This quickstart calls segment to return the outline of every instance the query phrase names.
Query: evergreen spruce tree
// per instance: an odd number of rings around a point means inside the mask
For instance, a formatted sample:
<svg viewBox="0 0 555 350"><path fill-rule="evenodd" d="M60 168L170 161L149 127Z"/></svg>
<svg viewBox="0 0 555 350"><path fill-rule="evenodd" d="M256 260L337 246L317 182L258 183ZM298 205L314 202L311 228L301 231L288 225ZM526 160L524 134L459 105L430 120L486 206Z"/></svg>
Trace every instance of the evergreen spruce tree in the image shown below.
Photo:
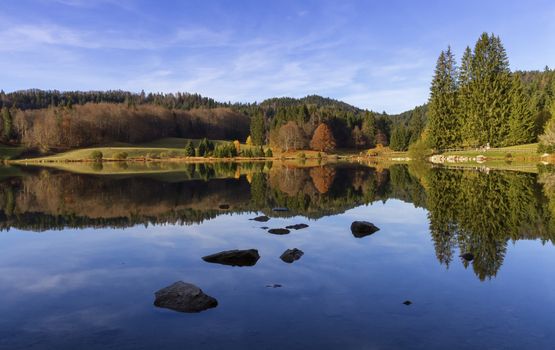
<svg viewBox="0 0 555 350"><path fill-rule="evenodd" d="M534 142L535 140L535 119L529 105L528 99L524 91L520 77L515 74L512 78L512 84L510 94L510 100L509 133L504 145L515 145Z"/></svg>
<svg viewBox="0 0 555 350"><path fill-rule="evenodd" d="M264 118L262 110L257 110L253 116L251 120L250 128L250 132L251 140L253 145L263 145L265 140L265 129Z"/></svg>
<svg viewBox="0 0 555 350"><path fill-rule="evenodd" d="M406 128L402 124L395 127L392 132L390 142L390 148L395 151L407 151L410 137L408 133Z"/></svg>
<svg viewBox="0 0 555 350"><path fill-rule="evenodd" d="M478 126L478 119L475 113L474 101L472 97L473 93L472 91L473 87L472 70L473 57L472 50L467 46L461 60L461 64L459 68L458 81L458 86L459 90L458 97L459 116L461 124L461 142L463 146L478 146L478 141L476 137L476 133Z"/></svg>
<svg viewBox="0 0 555 350"><path fill-rule="evenodd" d="M4 107L2 111L2 117L3 123L2 136L4 140L9 141L12 135L12 133L13 123L11 114L8 108Z"/></svg>
<svg viewBox="0 0 555 350"><path fill-rule="evenodd" d="M430 143L431 147L439 150L457 146L460 141L460 128L457 110L457 92L456 69L454 57L449 46L448 51L442 51L438 59L431 88L431 92L429 102L429 117Z"/></svg>
<svg viewBox="0 0 555 350"><path fill-rule="evenodd" d="M374 147L376 143L376 122L373 113L366 111L363 118L361 131L366 141L366 147Z"/></svg>
<svg viewBox="0 0 555 350"><path fill-rule="evenodd" d="M506 53L498 37L483 33L475 44L472 67L472 87L473 113L475 119L474 131L478 141L482 145L488 143L492 146L501 146L509 133L510 98L509 93L511 88L510 71Z"/></svg>

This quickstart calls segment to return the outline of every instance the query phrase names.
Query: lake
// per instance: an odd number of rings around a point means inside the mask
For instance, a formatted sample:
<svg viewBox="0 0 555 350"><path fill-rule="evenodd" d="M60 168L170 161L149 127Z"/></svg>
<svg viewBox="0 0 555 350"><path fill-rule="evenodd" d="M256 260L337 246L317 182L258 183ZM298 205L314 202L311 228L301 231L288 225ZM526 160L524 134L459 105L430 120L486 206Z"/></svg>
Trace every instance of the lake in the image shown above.
<svg viewBox="0 0 555 350"><path fill-rule="evenodd" d="M0 349L305 349L309 348L328 349L552 349L554 343L555 291L555 170L545 165L531 173L492 170L487 168L462 170L433 167L426 164L392 165L338 164L330 165L266 163L195 164L156 168L153 172L101 174L102 165L85 174L36 167L0 168ZM217 306L198 313L187 313L154 306L156 292L178 281L192 283L217 300ZM257 249L261 258L252 266L232 266L206 262L201 257L232 249ZM360 238L351 233L352 221L370 221L380 230ZM305 254L291 264L279 259L284 250L298 248ZM277 235L267 230L305 223L306 227ZM265 215L270 219L264 223L250 219Z"/></svg>

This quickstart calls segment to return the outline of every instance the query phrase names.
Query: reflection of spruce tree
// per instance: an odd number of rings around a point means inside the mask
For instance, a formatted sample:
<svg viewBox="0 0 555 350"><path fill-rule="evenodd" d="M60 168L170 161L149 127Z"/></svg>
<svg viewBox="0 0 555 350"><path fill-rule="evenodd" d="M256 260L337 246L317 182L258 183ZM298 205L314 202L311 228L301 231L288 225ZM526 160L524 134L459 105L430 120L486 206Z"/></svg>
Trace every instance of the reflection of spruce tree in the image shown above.
<svg viewBox="0 0 555 350"><path fill-rule="evenodd" d="M459 184L462 172L437 169L433 169L429 174L428 182L429 188L427 195L427 200L428 216L430 223L430 231L435 248L437 257L440 263L447 265L453 260L454 248L456 243L455 238L457 233L456 214L458 210L459 202Z"/></svg>
<svg viewBox="0 0 555 350"><path fill-rule="evenodd" d="M266 190L267 186L266 175L262 173L254 173L252 177L252 181L250 185L251 199L252 204L255 205L255 209L261 209L266 207Z"/></svg>
<svg viewBox="0 0 555 350"><path fill-rule="evenodd" d="M481 280L495 276L502 264L506 250L507 241L530 237L537 227L542 225L543 220L542 206L538 199L538 191L534 176L529 174L508 172L492 172L488 174L479 172L444 170L435 170L430 173L429 179L428 204L431 234L436 248L436 253L440 261L447 264L452 258L455 245L459 247L461 252L469 252L474 255L473 268L476 274Z"/></svg>

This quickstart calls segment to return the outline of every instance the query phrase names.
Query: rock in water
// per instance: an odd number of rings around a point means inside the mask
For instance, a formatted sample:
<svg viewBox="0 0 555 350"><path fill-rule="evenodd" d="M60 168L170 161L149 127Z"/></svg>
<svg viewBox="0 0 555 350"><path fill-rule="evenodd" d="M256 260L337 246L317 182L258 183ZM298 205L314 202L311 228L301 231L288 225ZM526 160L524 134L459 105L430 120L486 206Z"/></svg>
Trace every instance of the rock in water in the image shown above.
<svg viewBox="0 0 555 350"><path fill-rule="evenodd" d="M230 206L229 204L220 204L219 207L219 209L223 210L227 210L231 207Z"/></svg>
<svg viewBox="0 0 555 350"><path fill-rule="evenodd" d="M203 260L207 262L235 266L252 266L256 264L260 257L258 251L255 249L249 249L247 250L234 250L224 251L210 255L202 257Z"/></svg>
<svg viewBox="0 0 555 350"><path fill-rule="evenodd" d="M194 313L200 312L210 308L215 308L218 304L216 299L206 294L198 287L192 284L179 281L154 293L155 297L154 305L158 307L165 308L181 312Z"/></svg>
<svg viewBox="0 0 555 350"><path fill-rule="evenodd" d="M474 259L474 255L471 253L463 253L465 254L461 254L460 257L461 257L465 260L468 261L472 261Z"/></svg>
<svg viewBox="0 0 555 350"><path fill-rule="evenodd" d="M351 225L351 230L353 235L357 238L361 238L372 234L378 231L380 229L373 224L369 222L363 221L354 221Z"/></svg>
<svg viewBox="0 0 555 350"><path fill-rule="evenodd" d="M309 227L309 225L302 223L300 224L298 224L286 226L286 229L293 229L297 230L302 229Z"/></svg>
<svg viewBox="0 0 555 350"><path fill-rule="evenodd" d="M409 300L407 300L403 302L404 305L409 306L413 303Z"/></svg>
<svg viewBox="0 0 555 350"><path fill-rule="evenodd" d="M270 220L271 219L267 216L263 215L264 216L259 216L249 220L253 220L259 222L266 222Z"/></svg>
<svg viewBox="0 0 555 350"><path fill-rule="evenodd" d="M271 209L276 212L285 212L289 211L289 209L284 207L278 207Z"/></svg>
<svg viewBox="0 0 555 350"><path fill-rule="evenodd" d="M287 263L292 263L295 261L300 259L304 254L304 252L296 248L292 248L294 249L287 249L280 257L281 260Z"/></svg>
<svg viewBox="0 0 555 350"><path fill-rule="evenodd" d="M272 228L274 229L269 229L268 232L272 234L280 235L289 234L290 232L290 230L282 228Z"/></svg>

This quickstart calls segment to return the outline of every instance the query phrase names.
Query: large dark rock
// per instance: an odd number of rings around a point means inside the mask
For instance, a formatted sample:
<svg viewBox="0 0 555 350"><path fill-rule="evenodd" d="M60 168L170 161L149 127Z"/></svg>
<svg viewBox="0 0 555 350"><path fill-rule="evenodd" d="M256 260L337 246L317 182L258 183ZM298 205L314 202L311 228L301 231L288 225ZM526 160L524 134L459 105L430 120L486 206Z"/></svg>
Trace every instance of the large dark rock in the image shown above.
<svg viewBox="0 0 555 350"><path fill-rule="evenodd" d="M266 222L270 220L271 219L267 216L264 215L256 217L252 219L249 220L253 220L259 222Z"/></svg>
<svg viewBox="0 0 555 350"><path fill-rule="evenodd" d="M192 284L179 281L154 293L155 297L154 305L158 307L165 308L181 312L194 313L200 312L210 308L215 308L218 304L216 299L206 294L198 287Z"/></svg>
<svg viewBox="0 0 555 350"><path fill-rule="evenodd" d="M297 230L302 229L309 227L309 225L302 223L300 224L298 224L286 226L287 229L293 229Z"/></svg>
<svg viewBox="0 0 555 350"><path fill-rule="evenodd" d="M207 262L235 266L252 266L256 264L260 257L258 251L255 249L249 249L247 250L234 250L224 251L210 255L202 257L203 260Z"/></svg>
<svg viewBox="0 0 555 350"><path fill-rule="evenodd" d="M292 248L294 249L287 249L280 257L281 260L287 263L292 263L295 261L300 259L304 254L304 252L296 248Z"/></svg>
<svg viewBox="0 0 555 350"><path fill-rule="evenodd" d="M290 230L282 228L273 228L268 230L268 232L272 234L281 235L289 234L290 232Z"/></svg>
<svg viewBox="0 0 555 350"><path fill-rule="evenodd" d="M378 231L380 229L373 224L369 222L363 221L354 221L351 225L351 231L353 235L357 238L361 238L372 234Z"/></svg>
<svg viewBox="0 0 555 350"><path fill-rule="evenodd" d="M219 207L219 209L223 210L227 210L230 209L230 205L228 204L220 204Z"/></svg>

